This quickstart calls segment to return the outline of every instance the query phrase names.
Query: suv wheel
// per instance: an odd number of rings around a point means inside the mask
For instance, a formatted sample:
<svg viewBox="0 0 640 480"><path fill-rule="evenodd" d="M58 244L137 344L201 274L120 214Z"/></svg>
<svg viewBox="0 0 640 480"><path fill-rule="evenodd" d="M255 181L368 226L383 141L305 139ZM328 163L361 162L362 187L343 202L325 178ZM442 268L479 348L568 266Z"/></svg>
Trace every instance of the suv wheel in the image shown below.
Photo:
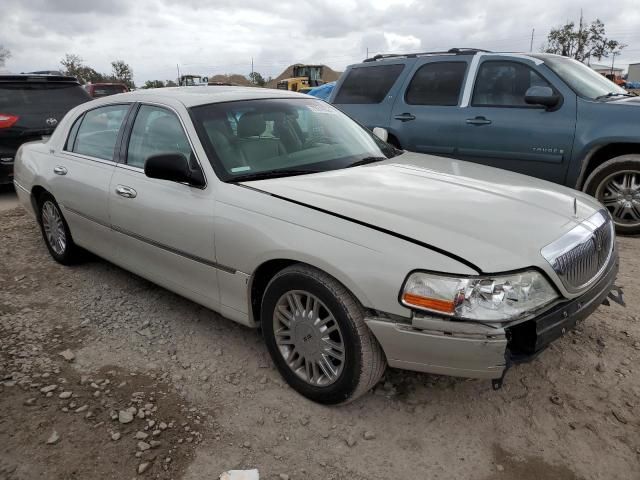
<svg viewBox="0 0 640 480"><path fill-rule="evenodd" d="M290 386L309 399L326 404L346 403L355 399L367 392L379 381L387 365L384 354L376 339L365 324L363 308L346 288L329 275L309 266L298 264L282 270L269 282L262 301L261 323L268 350L278 369Z"/></svg>
<svg viewBox="0 0 640 480"><path fill-rule="evenodd" d="M74 243L68 226L54 197L45 192L39 199L38 204L39 208L38 217L43 237L46 245L52 257L58 262L65 265L69 265L74 263L79 259L80 253L79 248Z"/></svg>
<svg viewBox="0 0 640 480"><path fill-rule="evenodd" d="M624 155L612 159L597 167L591 174L585 183L584 191L595 197L608 209L612 216L618 233L631 235L640 234L640 155Z"/></svg>

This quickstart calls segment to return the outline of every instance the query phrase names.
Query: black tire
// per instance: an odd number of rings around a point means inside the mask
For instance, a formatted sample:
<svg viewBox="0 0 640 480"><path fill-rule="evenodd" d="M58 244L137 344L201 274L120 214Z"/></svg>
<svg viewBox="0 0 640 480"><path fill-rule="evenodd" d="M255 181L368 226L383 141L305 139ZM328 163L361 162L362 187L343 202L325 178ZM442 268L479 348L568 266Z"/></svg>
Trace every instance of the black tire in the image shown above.
<svg viewBox="0 0 640 480"><path fill-rule="evenodd" d="M631 154L617 157L609 160L596 168L589 176L584 185L584 191L595 197L608 208L611 213L615 223L617 233L625 235L635 235L640 234L640 218L633 219L634 216L640 217L640 187L627 189L623 193L623 201L631 202L634 207L634 211L622 210L619 204L612 204L612 192L605 187L614 179L628 174L634 177L640 186L640 155Z"/></svg>
<svg viewBox="0 0 640 480"><path fill-rule="evenodd" d="M262 300L261 313L262 329L269 352L277 368L288 384L305 397L322 404L334 404L347 403L354 400L374 387L385 371L386 361L383 351L375 338L364 322L364 310L357 300L345 287L332 277L323 272L304 264L296 264L284 269L274 276L267 286ZM310 293L322 302L333 316L339 327L344 347L344 362L341 373L333 383L321 386L313 385L298 376L287 363L277 344L274 329L274 314L279 300L286 294L294 291L298 292L302 291Z"/></svg>
<svg viewBox="0 0 640 480"><path fill-rule="evenodd" d="M42 193L38 199L38 220L43 238L46 246L54 260L64 265L71 265L76 263L82 259L82 251L74 242L67 223L54 197L48 193ZM60 249L60 245L54 247L46 232L45 222L47 221L44 219L45 213L49 209L53 209L59 215L60 221L59 227L64 236L64 247Z"/></svg>

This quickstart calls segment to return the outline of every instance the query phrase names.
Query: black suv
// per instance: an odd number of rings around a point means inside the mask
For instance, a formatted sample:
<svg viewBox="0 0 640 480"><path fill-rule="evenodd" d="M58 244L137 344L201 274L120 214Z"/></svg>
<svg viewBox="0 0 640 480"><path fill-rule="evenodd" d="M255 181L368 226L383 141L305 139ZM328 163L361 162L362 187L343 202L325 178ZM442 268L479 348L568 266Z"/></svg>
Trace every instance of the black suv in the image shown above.
<svg viewBox="0 0 640 480"><path fill-rule="evenodd" d="M12 183L14 156L19 146L28 141L39 139L52 133L58 123L70 109L91 99L90 95L84 90L76 79L72 77L49 75L22 74L20 75L0 75L0 185Z"/></svg>

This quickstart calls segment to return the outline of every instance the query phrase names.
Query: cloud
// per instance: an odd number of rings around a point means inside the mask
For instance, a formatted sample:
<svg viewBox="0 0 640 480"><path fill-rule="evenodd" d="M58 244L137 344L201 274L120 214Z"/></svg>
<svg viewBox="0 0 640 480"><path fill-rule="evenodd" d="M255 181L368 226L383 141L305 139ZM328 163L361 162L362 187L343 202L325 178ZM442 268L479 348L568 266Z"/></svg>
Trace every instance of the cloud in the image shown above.
<svg viewBox="0 0 640 480"><path fill-rule="evenodd" d="M57 68L65 53L76 53L98 71L109 72L112 59L123 59L132 66L136 83L146 80L175 78L178 64L182 70L205 75L220 73L249 73L253 57L254 68L265 76L275 76L293 62L325 63L338 70L363 59L368 50L370 54L415 50L443 50L453 47L475 47L506 51L526 51L530 48L531 32L535 27L534 50L539 50L550 28L578 17L582 7L586 19L599 18L605 22L609 35L629 45L622 56L616 58L617 65L640 59L640 33L637 29L640 19L637 0L620 0L614 10L594 0L515 2L508 0L485 0L481 5L472 0L446 1L424 0L330 0L307 2L284 0L266 3L262 0L115 0L93 2L82 2L75 0L1 0L0 42L14 53L6 66L14 72Z"/></svg>

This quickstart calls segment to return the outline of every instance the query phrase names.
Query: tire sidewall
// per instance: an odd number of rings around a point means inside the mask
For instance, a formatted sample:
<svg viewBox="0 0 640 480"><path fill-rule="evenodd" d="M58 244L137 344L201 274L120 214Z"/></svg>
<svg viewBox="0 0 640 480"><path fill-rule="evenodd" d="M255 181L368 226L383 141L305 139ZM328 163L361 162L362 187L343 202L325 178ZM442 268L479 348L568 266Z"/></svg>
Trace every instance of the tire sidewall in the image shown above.
<svg viewBox="0 0 640 480"><path fill-rule="evenodd" d="M611 175L624 170L634 170L640 172L640 155L625 155L611 159L595 169L589 176L585 183L584 191L593 196L600 201L596 196L598 190L603 181ZM640 234L640 226L628 226L622 225L615 223L617 233L625 235L635 235Z"/></svg>
<svg viewBox="0 0 640 480"><path fill-rule="evenodd" d="M268 285L263 298L261 312L261 321L263 333L270 354L280 373L291 386L305 397L317 402L327 404L335 404L343 402L349 398L357 387L362 368L362 360L360 340L354 323L350 318L350 314L346 306L334 294L327 286L312 277L298 271L278 274ZM304 290L318 297L332 313L341 330L345 351L345 363L341 376L333 383L325 387L317 387L310 385L296 375L286 363L277 346L273 329L273 315L277 302L284 293L294 290Z"/></svg>

